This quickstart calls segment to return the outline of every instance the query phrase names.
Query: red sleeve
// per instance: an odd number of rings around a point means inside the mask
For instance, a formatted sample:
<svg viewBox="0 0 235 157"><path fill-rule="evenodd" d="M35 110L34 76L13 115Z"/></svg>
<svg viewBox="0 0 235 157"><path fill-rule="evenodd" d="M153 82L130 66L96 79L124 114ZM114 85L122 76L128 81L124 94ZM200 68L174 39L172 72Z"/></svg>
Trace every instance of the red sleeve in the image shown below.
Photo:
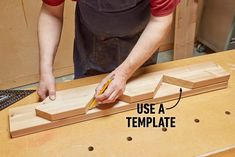
<svg viewBox="0 0 235 157"><path fill-rule="evenodd" d="M42 0L43 2L49 5L53 6L57 6L63 3L65 0Z"/></svg>
<svg viewBox="0 0 235 157"><path fill-rule="evenodd" d="M180 1L181 0L151 0L150 4L151 8L151 12L153 16L164 16L168 15L173 12L174 12L175 9L177 5Z"/></svg>

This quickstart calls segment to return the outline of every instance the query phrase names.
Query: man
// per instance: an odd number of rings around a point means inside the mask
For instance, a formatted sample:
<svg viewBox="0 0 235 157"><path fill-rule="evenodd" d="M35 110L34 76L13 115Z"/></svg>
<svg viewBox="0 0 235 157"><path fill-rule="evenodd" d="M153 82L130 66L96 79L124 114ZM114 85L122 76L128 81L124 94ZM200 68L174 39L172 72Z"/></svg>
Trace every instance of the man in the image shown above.
<svg viewBox="0 0 235 157"><path fill-rule="evenodd" d="M111 72L107 77L102 80L96 91L96 98L99 103L109 103L114 102L124 92L126 83L136 70L143 65L148 65L156 63L156 50L159 48L161 40L166 36L170 28L173 16L173 11L180 0L77 0L75 24L74 59L75 79L88 76L104 73ZM44 100L48 94L50 99L53 100L56 98L55 89L55 80L52 67L59 42L63 23L63 18L64 0L43 0L38 25L38 33L40 53L40 81L38 91L39 96ZM113 80L105 92L101 95L97 94L111 76Z"/></svg>

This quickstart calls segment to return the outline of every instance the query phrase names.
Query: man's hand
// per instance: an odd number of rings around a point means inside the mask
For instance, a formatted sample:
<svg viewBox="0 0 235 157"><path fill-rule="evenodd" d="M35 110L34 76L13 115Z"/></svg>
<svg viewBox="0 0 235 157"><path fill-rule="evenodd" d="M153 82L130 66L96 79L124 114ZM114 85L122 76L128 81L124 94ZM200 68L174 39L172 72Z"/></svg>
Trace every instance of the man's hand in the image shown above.
<svg viewBox="0 0 235 157"><path fill-rule="evenodd" d="M103 104L108 103L112 103L116 101L118 97L122 95L125 90L125 88L128 77L123 70L116 68L118 69L116 69L106 77L102 80L98 87L97 87L95 96L98 103L102 103ZM101 90L104 85L110 78L112 78L112 82L110 83L108 87L103 94L99 95L99 91Z"/></svg>
<svg viewBox="0 0 235 157"><path fill-rule="evenodd" d="M55 100L56 98L55 82L55 78L54 78L53 74L45 74L47 75L42 75L40 79L38 90L37 92L41 99L44 100L48 95L51 100Z"/></svg>

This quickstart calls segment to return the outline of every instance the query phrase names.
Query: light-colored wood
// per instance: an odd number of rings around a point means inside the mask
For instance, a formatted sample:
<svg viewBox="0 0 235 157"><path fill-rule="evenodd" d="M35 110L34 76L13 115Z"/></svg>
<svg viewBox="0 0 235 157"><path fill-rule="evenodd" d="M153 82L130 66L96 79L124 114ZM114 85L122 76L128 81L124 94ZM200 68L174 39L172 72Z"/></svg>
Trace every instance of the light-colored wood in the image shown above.
<svg viewBox="0 0 235 157"><path fill-rule="evenodd" d="M192 57L194 48L194 44L196 28L197 16L197 9L198 5L197 0L181 0L181 1L177 7L176 12L175 30L174 43L174 60L179 59L185 58Z"/></svg>
<svg viewBox="0 0 235 157"><path fill-rule="evenodd" d="M228 79L230 75L219 66L211 62L198 64L162 71L154 72L136 76L128 83L123 97L120 98L121 101L113 105L108 111L104 110L98 110L94 109L86 113L86 107L93 98L95 89L98 84L79 87L58 92L57 98L54 102L48 99L36 107L36 114L28 112L28 107L26 107L26 112L18 114L16 113L17 109L13 109L9 115L11 136L14 137L51 128L65 125L90 119L89 117L93 118L103 116L103 112L107 113L104 115L112 114L117 112L124 111L123 108L127 110L135 108L133 106L133 102L147 101L151 101L155 103L164 102L178 98L179 89L183 88L182 97L184 97L220 89L226 88ZM184 83L181 87L174 84L162 83L164 76L169 75L173 77L179 77L175 80L183 78L183 79L195 82L194 83L200 82L204 85L197 84L196 89L185 88ZM50 123L40 123L42 122L46 122L40 119L43 118L52 121L57 119L57 123L52 122ZM207 76L200 73L205 71L211 75ZM23 106L19 110L23 112ZM32 117L27 120L29 115ZM37 116L41 116L38 120ZM68 120L71 116L72 120ZM126 100L128 102L121 102ZM182 75L180 74L185 74L186 76ZM217 78L221 78L218 81ZM120 106L119 104L125 104ZM61 125L57 125L58 122ZM191 75L195 73L196 75Z"/></svg>
<svg viewBox="0 0 235 157"><path fill-rule="evenodd" d="M79 122L105 116L130 110L136 108L136 103L131 104L124 102L120 101L113 104L107 105L103 105L99 108L95 108L90 110L86 113L87 114L74 116L55 121L51 121L40 117L35 114L35 109L38 104L34 104L26 106L25 105L26 109L24 109L24 106L18 108L14 108L9 111L9 115L10 129L11 137L17 137L37 132L58 127ZM176 86L163 84L160 88L153 100L152 99L144 101L144 103L149 102L160 102L162 103L171 100L177 99L179 94L179 86ZM227 82L216 85L213 85L208 88L202 87L200 90L199 88L195 89L183 89L182 97L184 97L202 93L225 88L227 87Z"/></svg>
<svg viewBox="0 0 235 157"><path fill-rule="evenodd" d="M115 104L115 109L112 108L112 104L106 105L100 108L95 108L91 110L88 111L87 114L75 116L56 121L50 121L45 119L38 116L36 116L35 109L38 104L34 104L27 106L25 111L24 107L16 108L12 110L10 110L9 119L10 117L10 127L12 131L11 137L16 137L29 134L30 133L35 133L36 130L36 132L54 128L83 121L96 118L105 116L133 109L128 104L128 103L123 102L119 102Z"/></svg>
<svg viewBox="0 0 235 157"><path fill-rule="evenodd" d="M228 86L228 88L185 98L181 100L177 107L171 110L167 111L165 115L152 115L157 117L162 116L172 116L176 117L176 128L168 128L165 133L159 128L127 128L126 116L149 116L147 115L139 115L133 110L80 123L25 136L19 138L11 139L9 135L8 116L8 110L17 107L32 103L38 102L38 97L36 93L31 95L0 112L0 152L1 156L20 157L35 157L48 156L49 151L51 156L68 156L72 157L79 156L107 157L112 156L120 156L125 157L134 156L138 157L147 156L170 157L183 157L181 156L193 157L227 147L235 144L235 113L235 109L234 105L235 99L234 95L235 91L235 71L233 65L235 65L235 50L181 60L150 66L140 70L142 72L151 72L169 69L182 66L198 63L204 61L213 61L221 66L231 74ZM99 82L106 76L101 75L58 84L58 89L62 90ZM172 106L176 101L171 101L163 104L165 107ZM88 151L88 146L93 146L95 151ZM132 141L125 140L128 136L132 137ZM230 111L231 115L226 115L224 111ZM199 119L199 123L194 122L195 117ZM156 149L156 146L160 146L162 149Z"/></svg>
<svg viewBox="0 0 235 157"><path fill-rule="evenodd" d="M149 99L153 98L153 96L157 91L162 82L169 83L173 85L176 85L187 88L196 88L218 83L228 81L230 75L220 66L212 62L204 62L206 63L201 63L193 65L186 66L178 68L175 68L168 70L154 72L138 76L132 79L132 80L127 83L125 91L121 97L119 99L123 101L131 103L147 99Z"/></svg>
<svg viewBox="0 0 235 157"><path fill-rule="evenodd" d="M36 107L36 112L37 116L39 116L49 120L56 120L66 118L72 116L83 114L87 113L87 106L91 101L94 96L96 87L99 85L97 84L93 84L91 85L83 86L75 88L65 90L57 92L56 95L56 100L52 101L48 98L46 99Z"/></svg>
<svg viewBox="0 0 235 157"><path fill-rule="evenodd" d="M207 63L202 63L178 68L174 68L169 70L160 71L139 75L138 75L133 78L127 83L125 91L119 100L129 103L133 103L154 98L155 94L158 93L160 86L166 88L166 94L163 100L167 99L172 96L168 90L169 85L165 87L165 86L161 86L162 82L169 83L173 85L171 86L177 85L186 88L193 88L204 87L205 92L207 87L210 91L212 89L207 85L211 85L222 82L227 82L230 75L223 68L216 64L212 62L205 62ZM36 115L49 120L57 120L62 119L76 115L85 114L87 110L87 106L92 100L95 93L95 89L99 84L95 84L86 86L69 89L63 91L57 92L57 99L54 101L52 101L48 98L36 107ZM175 95L173 95L173 99L176 99ZM191 91L192 90L187 90L190 94ZM177 90L175 94L177 94Z"/></svg>
<svg viewBox="0 0 235 157"><path fill-rule="evenodd" d="M208 87L210 91L210 85L216 84L222 82L227 82L230 75L222 68L218 65L212 62L207 62L198 64L181 67L163 71L159 71L140 75L133 78L127 83L125 91L119 99L120 100L128 103L132 103L150 99L152 99L159 89L162 83L163 82L168 83L186 88L194 88L203 87L205 91ZM49 120L57 120L81 114L85 114L87 110L87 106L92 100L94 95L95 89L99 84L94 84L65 90L57 93L57 99L54 101L52 101L48 98L43 102L36 107L36 115ZM170 97L169 91L168 93L167 91L165 97ZM168 89L166 86L166 91ZM198 90L201 92L203 90ZM176 98L175 96L172 98Z"/></svg>
<svg viewBox="0 0 235 157"><path fill-rule="evenodd" d="M162 103L168 101L177 99L179 97L179 93L180 87L182 90L182 97L186 97L195 95L208 92L225 88L227 88L228 84L227 82L222 82L215 84L206 86L193 89L186 88L170 84L166 83L162 83L161 87L159 89L153 99L155 101L153 102Z"/></svg>
<svg viewBox="0 0 235 157"><path fill-rule="evenodd" d="M160 86L162 81L162 74L158 73L150 73L148 74L140 75L134 78L127 83L125 90L123 94L119 99L120 100L131 103L147 99L151 99Z"/></svg>
<svg viewBox="0 0 235 157"><path fill-rule="evenodd" d="M229 79L230 75L229 73L225 71L222 67L212 62L206 62L208 63L203 63L199 64L186 66L187 67L178 68L174 70L169 71L165 74L164 75L163 81L167 83L184 87L189 88L196 88L205 86L217 83L226 81Z"/></svg>

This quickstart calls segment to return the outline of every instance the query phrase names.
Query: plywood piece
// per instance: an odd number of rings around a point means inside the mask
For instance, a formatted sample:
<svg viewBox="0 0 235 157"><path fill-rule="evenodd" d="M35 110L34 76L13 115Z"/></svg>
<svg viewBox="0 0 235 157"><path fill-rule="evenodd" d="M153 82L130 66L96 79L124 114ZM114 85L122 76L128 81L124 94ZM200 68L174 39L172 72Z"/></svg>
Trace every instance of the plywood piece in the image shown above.
<svg viewBox="0 0 235 157"><path fill-rule="evenodd" d="M56 120L65 118L81 114L85 114L87 111L87 106L90 102L94 96L96 87L99 85L97 84L93 84L91 85L83 86L75 88L59 91L57 92L56 96L56 100L52 101L48 98L37 106L36 109L36 114L39 116L49 120Z"/></svg>
<svg viewBox="0 0 235 157"><path fill-rule="evenodd" d="M164 77L163 81L171 84L181 86L187 88L196 88L205 86L221 82L226 81L229 79L230 75L229 73L225 71L222 67L212 62L206 62L208 63L204 63L193 65L191 65L173 70L167 72L164 76Z"/></svg>
<svg viewBox="0 0 235 157"><path fill-rule="evenodd" d="M33 133L39 132L45 130L54 128L83 121L92 119L109 115L129 110L136 108L136 103L131 103L131 104L121 101L111 104L107 105L103 105L99 108L95 108L90 110L86 113L87 114L70 117L55 121L50 121L40 117L36 116L35 108L39 103L20 107L11 109L9 112L9 116L10 130L11 137L17 137ZM143 102L163 102L175 99L178 99L180 86L176 86L164 84L158 91L153 99L147 100ZM186 97L186 96L198 94L215 90L222 89L227 87L227 82L223 82L225 83L220 83L216 85L211 86L207 88L206 87L194 89L183 89L183 93L182 97ZM187 91L191 92L187 94L183 94L189 92ZM166 86L168 86L166 91Z"/></svg>

